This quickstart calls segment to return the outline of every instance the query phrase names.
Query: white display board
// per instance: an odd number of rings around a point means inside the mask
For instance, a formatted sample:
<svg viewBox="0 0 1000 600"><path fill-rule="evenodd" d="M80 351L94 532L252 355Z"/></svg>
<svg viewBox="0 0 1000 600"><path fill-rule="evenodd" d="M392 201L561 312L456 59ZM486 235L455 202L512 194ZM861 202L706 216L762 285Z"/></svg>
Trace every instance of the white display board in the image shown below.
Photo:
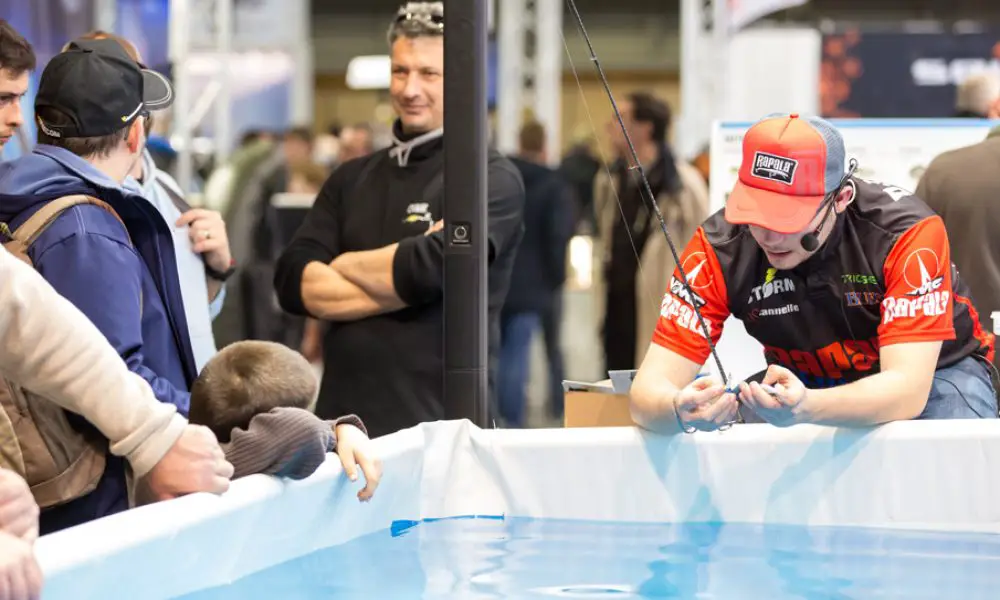
<svg viewBox="0 0 1000 600"><path fill-rule="evenodd" d="M754 120L765 114L796 111L805 114L816 114L820 109L820 71L822 48L822 35L818 30L806 27L755 27L732 36L729 43L726 92L722 102L722 113L715 115L715 120L732 121ZM767 61L760 60L762 56L768 57Z"/></svg>
<svg viewBox="0 0 1000 600"><path fill-rule="evenodd" d="M779 111L798 111L805 114L818 112L820 105L819 97L822 36L818 29L807 27L757 25L727 36L706 34L701 27L703 0L682 0L681 101L678 112L675 142L677 152L683 156L694 156L708 143L713 121L719 119L730 121L752 119L767 113ZM725 3L717 3L719 10L725 10Z"/></svg>
<svg viewBox="0 0 1000 600"><path fill-rule="evenodd" d="M843 135L848 157L858 160L857 175L865 179L890 184L911 191L915 189L924 170L937 155L943 152L977 143L985 138L991 128L998 125L997 121L967 119L830 119ZM742 142L744 133L753 122L716 122L713 127L710 156L710 209L712 213L722 209L737 179L742 157ZM739 321L731 317L725 324L718 350L724 366L737 379L743 379L766 367L761 345L748 335ZM711 360L707 366L714 375L719 371Z"/></svg>

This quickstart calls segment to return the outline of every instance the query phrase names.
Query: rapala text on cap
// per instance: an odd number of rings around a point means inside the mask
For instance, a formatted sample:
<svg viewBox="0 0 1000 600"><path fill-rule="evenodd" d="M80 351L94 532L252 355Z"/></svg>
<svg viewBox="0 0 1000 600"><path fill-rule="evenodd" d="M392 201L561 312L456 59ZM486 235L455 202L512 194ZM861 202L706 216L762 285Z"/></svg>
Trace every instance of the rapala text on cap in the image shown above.
<svg viewBox="0 0 1000 600"><path fill-rule="evenodd" d="M755 177L766 179L789 185L793 183L795 172L798 165L798 161L791 159L764 152L758 151L754 155L754 159L751 171L751 175Z"/></svg>

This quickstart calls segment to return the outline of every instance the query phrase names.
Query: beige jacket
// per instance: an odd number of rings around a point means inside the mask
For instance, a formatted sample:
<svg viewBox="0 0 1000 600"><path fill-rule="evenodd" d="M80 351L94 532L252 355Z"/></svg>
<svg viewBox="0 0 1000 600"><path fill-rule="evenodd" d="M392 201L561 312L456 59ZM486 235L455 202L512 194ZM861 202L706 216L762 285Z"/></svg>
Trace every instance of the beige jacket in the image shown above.
<svg viewBox="0 0 1000 600"><path fill-rule="evenodd" d="M20 386L51 399L67 410L81 415L111 441L111 452L128 460L136 477L144 476L162 459L182 434L187 422L172 405L159 402L147 382L132 372L92 322L72 304L61 296L32 268L16 258L0 246L0 372Z"/></svg>
<svg viewBox="0 0 1000 600"><path fill-rule="evenodd" d="M636 369L641 362L650 343L658 318L662 299L676 265L656 215L651 213L652 230L642 251L636 293L637 307ZM681 191L675 194L661 193L656 200L677 251L680 255L697 229L708 216L709 202L708 189L699 172L690 164L678 160L676 164L682 185ZM616 183L605 169L598 172L595 183L594 203L598 221L598 233L594 241L594 286L596 314L604 316L606 297L604 275L605 264L610 258L610 233L615 220L621 219Z"/></svg>

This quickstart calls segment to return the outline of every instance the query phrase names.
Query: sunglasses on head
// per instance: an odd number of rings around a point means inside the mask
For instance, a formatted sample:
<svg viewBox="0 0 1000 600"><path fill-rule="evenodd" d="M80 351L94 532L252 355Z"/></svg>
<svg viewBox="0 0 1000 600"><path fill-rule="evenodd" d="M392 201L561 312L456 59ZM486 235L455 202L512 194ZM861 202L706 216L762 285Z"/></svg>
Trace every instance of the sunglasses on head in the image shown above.
<svg viewBox="0 0 1000 600"><path fill-rule="evenodd" d="M443 15L431 14L433 15L417 15L413 13L406 12L398 15L396 19L396 23L401 23L410 20L415 20L428 21L442 29L444 25L444 19Z"/></svg>

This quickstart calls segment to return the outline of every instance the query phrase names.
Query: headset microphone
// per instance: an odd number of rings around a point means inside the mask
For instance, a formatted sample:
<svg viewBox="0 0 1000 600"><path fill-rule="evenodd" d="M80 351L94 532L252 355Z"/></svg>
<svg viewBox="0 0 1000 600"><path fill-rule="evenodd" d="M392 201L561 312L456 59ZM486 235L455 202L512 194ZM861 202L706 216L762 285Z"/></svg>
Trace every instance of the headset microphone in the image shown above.
<svg viewBox="0 0 1000 600"><path fill-rule="evenodd" d="M800 243L803 249L809 252L815 251L819 245L819 236L823 223L821 223L820 227L813 231L802 236Z"/></svg>
<svg viewBox="0 0 1000 600"><path fill-rule="evenodd" d="M822 229L829 215L830 208L834 206L839 195L840 191L854 173L857 168L857 160L852 158L849 164L849 171L843 178L836 191L831 198L830 205L825 211L823 218L817 228L813 231L803 235L799 242L802 248L808 252L814 252L819 246L819 237Z"/></svg>
<svg viewBox="0 0 1000 600"><path fill-rule="evenodd" d="M831 210L835 208L835 203L840 187L828 203L824 202L827 206L823 211L823 216L817 228L801 237L800 244L805 251L810 252L814 251L820 246L819 238L821 231L828 219Z"/></svg>

